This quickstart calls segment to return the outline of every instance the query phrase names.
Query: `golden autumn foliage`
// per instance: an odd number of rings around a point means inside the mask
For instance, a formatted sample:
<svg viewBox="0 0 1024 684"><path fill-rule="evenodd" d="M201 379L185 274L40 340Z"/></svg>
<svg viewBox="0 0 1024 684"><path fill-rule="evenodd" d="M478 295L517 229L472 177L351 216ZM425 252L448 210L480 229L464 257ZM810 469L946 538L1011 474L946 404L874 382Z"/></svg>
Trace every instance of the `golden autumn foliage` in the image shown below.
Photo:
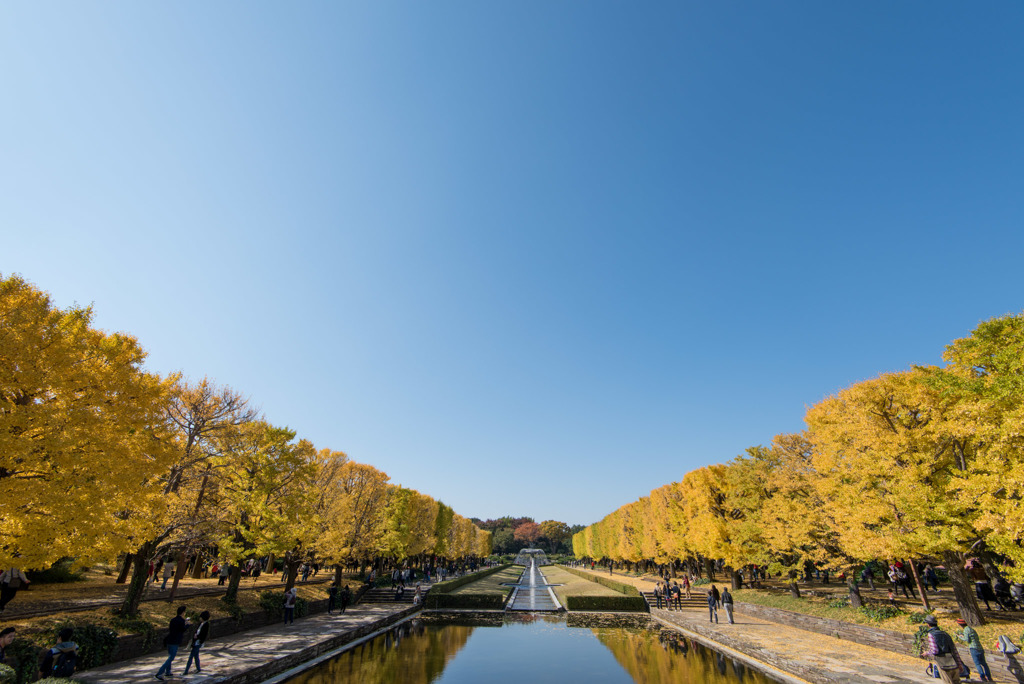
<svg viewBox="0 0 1024 684"><path fill-rule="evenodd" d="M573 552L578 556L624 562L720 561L733 569L755 564L793 570L809 563L848 572L869 559L928 559L946 563L963 616L973 623L981 619L961 568L967 555L987 554L1013 579L1024 579L1024 402L1024 315L1001 317L981 324L970 337L955 341L946 349L944 368L919 367L857 383L812 406L806 413L807 432L777 436L769 447L754 447L726 464L702 467L630 504L625 505L573 536Z"/></svg>
<svg viewBox="0 0 1024 684"><path fill-rule="evenodd" d="M173 456L164 411L174 379L163 379L142 369L145 353L133 337L118 333L108 334L91 327L92 309L77 307L57 309L45 294L15 275L0 282L0 566L16 565L27 569L45 567L63 557L74 557L79 564L113 558L152 534L165 509L159 480L167 471Z"/></svg>
<svg viewBox="0 0 1024 684"><path fill-rule="evenodd" d="M352 461L342 452L316 448L293 431L264 421L241 394L205 379L191 384L175 376L162 378L143 369L145 354L133 337L92 329L91 308L56 309L47 295L17 276L0 279L0 567L44 568L67 556L84 565L129 554L134 574L123 609L128 615L136 612L149 561L161 555L212 553L232 563L269 555L330 562L426 556L440 549L452 560L489 551L491 536L431 497L389 484L387 473Z"/></svg>

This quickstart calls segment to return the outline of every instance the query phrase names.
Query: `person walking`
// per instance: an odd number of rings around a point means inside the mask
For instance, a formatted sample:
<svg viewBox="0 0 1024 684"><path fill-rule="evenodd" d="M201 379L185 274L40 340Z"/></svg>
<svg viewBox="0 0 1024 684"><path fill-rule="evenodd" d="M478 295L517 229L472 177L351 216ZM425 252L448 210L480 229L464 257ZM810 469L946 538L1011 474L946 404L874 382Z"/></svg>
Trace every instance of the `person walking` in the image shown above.
<svg viewBox="0 0 1024 684"><path fill-rule="evenodd" d="M709 610L709 623L711 622L718 623L718 614L717 610L718 604L718 600L713 592L716 590L713 584L711 590L707 592L707 603Z"/></svg>
<svg viewBox="0 0 1024 684"><path fill-rule="evenodd" d="M874 581L874 572L870 563L866 564L861 572L860 579L862 583L866 582L869 586L871 591L875 591Z"/></svg>
<svg viewBox="0 0 1024 684"><path fill-rule="evenodd" d="M337 607L337 602L339 591L339 587L337 582L333 582L328 589L328 603L327 610L328 614L332 614L334 609Z"/></svg>
<svg viewBox="0 0 1024 684"><path fill-rule="evenodd" d="M184 671L184 675L188 675L191 666L194 659L196 673L201 673L201 668L199 653L201 648L206 642L209 636L210 627L209 623L210 619L210 613L204 610L200 615L200 623L192 639L190 654Z"/></svg>
<svg viewBox="0 0 1024 684"><path fill-rule="evenodd" d="M925 635L925 643L922 651L923 655L931 657L942 681L948 684L960 684L960 674L964 666L957 649L950 635L938 627L935 615L929 615L924 618L924 622L929 628Z"/></svg>
<svg viewBox="0 0 1024 684"><path fill-rule="evenodd" d="M672 599L677 610L682 610L681 597L682 599L682 591L677 581L673 581L672 592Z"/></svg>
<svg viewBox="0 0 1024 684"><path fill-rule="evenodd" d="M8 603L15 597L19 590L31 583L24 573L18 568L12 567L0 574L0 614L4 611Z"/></svg>
<svg viewBox="0 0 1024 684"><path fill-rule="evenodd" d="M938 592L938 576L932 564L926 564L924 571L924 582L926 587L931 585L933 592Z"/></svg>
<svg viewBox="0 0 1024 684"><path fill-rule="evenodd" d="M171 619L169 624L168 633L165 637L164 642L168 652L168 657L158 670L154 677L159 680L164 680L165 676L171 676L171 665L176 656L189 622L184 616L187 607L183 605L178 607L175 617Z"/></svg>
<svg viewBox="0 0 1024 684"><path fill-rule="evenodd" d="M351 592L349 586L345 585L341 593L340 600L340 612L344 613L351 600Z"/></svg>
<svg viewBox="0 0 1024 684"><path fill-rule="evenodd" d="M161 591L165 590L168 580L174 576L176 567L176 562L172 560L164 563L163 570Z"/></svg>
<svg viewBox="0 0 1024 684"><path fill-rule="evenodd" d="M661 581L657 582L653 592L657 608L660 609L662 608L662 586Z"/></svg>
<svg viewBox="0 0 1024 684"><path fill-rule="evenodd" d="M151 560L151 567L152 569L150 575L151 575L150 579L152 584L159 580L160 573L162 570L164 562L163 557L161 559L155 562L155 565Z"/></svg>
<svg viewBox="0 0 1024 684"><path fill-rule="evenodd" d="M721 597L721 603L727 615L729 624L734 624L733 613L733 597L726 587L722 592Z"/></svg>
<svg viewBox="0 0 1024 684"><path fill-rule="evenodd" d="M218 573L218 586L223 586L228 578L230 573L230 564L226 562L220 565Z"/></svg>
<svg viewBox="0 0 1024 684"><path fill-rule="evenodd" d="M688 576L684 574L682 578L682 584L687 600L691 599L691 585L690 580Z"/></svg>
<svg viewBox="0 0 1024 684"><path fill-rule="evenodd" d="M293 587L285 592L284 611L284 621L285 625L292 624L294 623L294 611L297 599L297 588Z"/></svg>
<svg viewBox="0 0 1024 684"><path fill-rule="evenodd" d="M968 625L964 619L961 618L956 620L956 624L962 628L961 636L962 640L966 643L982 682L989 682L993 681L989 667L986 660L984 651L977 631Z"/></svg>

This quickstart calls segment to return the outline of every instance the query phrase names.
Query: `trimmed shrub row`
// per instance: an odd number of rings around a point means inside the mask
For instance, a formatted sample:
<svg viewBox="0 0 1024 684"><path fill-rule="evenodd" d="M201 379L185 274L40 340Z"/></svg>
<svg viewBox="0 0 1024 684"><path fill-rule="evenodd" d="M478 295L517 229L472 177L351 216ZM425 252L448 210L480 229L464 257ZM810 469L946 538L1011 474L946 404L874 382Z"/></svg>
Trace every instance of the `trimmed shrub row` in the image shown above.
<svg viewBox="0 0 1024 684"><path fill-rule="evenodd" d="M425 607L433 609L502 610L508 594L435 594L433 590L425 597Z"/></svg>
<svg viewBox="0 0 1024 684"><path fill-rule="evenodd" d="M487 569L435 584L431 587L428 596L435 594L445 594L459 587L498 572L510 566L511 562Z"/></svg>
<svg viewBox="0 0 1024 684"><path fill-rule="evenodd" d="M601 576L581 571L575 568L565 566L561 566L564 570L583 578L597 583L630 597L638 597L642 598L639 591L634 586Z"/></svg>
<svg viewBox="0 0 1024 684"><path fill-rule="evenodd" d="M606 596L568 595L565 600L566 610L575 611L627 612L648 612L648 604L642 596Z"/></svg>

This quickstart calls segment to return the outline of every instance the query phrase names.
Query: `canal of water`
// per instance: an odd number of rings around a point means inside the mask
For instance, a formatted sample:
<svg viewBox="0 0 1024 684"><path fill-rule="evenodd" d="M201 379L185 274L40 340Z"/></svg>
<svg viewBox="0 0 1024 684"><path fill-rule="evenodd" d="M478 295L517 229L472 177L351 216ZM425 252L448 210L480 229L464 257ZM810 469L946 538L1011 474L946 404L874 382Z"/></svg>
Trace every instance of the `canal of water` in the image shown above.
<svg viewBox="0 0 1024 684"><path fill-rule="evenodd" d="M730 658L694 642L646 617L627 620L627 625L612 626L606 621L586 622L559 615L526 614L475 622L415 618L287 680L286 684L477 684L484 682L491 684L563 684L582 681L588 684L697 684L770 684L775 681Z"/></svg>

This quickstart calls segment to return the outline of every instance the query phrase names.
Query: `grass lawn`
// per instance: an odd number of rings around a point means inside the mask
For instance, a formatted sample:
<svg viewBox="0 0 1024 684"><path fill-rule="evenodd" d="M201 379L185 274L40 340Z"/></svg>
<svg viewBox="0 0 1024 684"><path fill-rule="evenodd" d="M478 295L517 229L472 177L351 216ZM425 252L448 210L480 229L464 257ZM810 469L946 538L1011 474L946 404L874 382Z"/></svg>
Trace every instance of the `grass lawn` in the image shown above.
<svg viewBox="0 0 1024 684"><path fill-rule="evenodd" d="M34 583L26 590L20 591L14 601L27 607L33 604L51 607L63 600L74 601L85 599L111 599L123 597L127 586L115 584L113 576L107 576L103 572L90 570L85 573L82 581L50 584ZM15 626L19 637L33 640L42 645L51 645L51 634L56 625L66 622L74 624L92 624L110 627L122 635L131 633L121 628L111 606L102 606L92 610L61 613L58 607L53 615L19 618L9 612L3 617L1 627ZM219 596L196 597L178 597L172 602L164 600L147 601L140 604L140 617L149 622L162 634L179 605L186 605L191 616L208 609L214 619L230 615ZM238 604L247 613L261 610L258 600L260 592L267 589L284 592L279 575L261 575L254 591L239 591ZM297 583L298 595L307 600L318 600L326 598L327 584L305 585ZM217 579L194 580L188 579L181 582L179 587L216 588ZM254 586L251 579L243 578L240 587L248 588Z"/></svg>
<svg viewBox="0 0 1024 684"><path fill-rule="evenodd" d="M560 602L565 605L566 596L623 596L619 592L590 580L578 576L556 566L543 566L542 570L549 584L558 584L563 585L554 587L554 591Z"/></svg>
<svg viewBox="0 0 1024 684"><path fill-rule="evenodd" d="M498 594L507 595L511 591L511 587L500 586L504 583L515 583L521 575L523 567L514 565L502 570L459 587L447 593L455 595L462 594L472 594L477 595Z"/></svg>

